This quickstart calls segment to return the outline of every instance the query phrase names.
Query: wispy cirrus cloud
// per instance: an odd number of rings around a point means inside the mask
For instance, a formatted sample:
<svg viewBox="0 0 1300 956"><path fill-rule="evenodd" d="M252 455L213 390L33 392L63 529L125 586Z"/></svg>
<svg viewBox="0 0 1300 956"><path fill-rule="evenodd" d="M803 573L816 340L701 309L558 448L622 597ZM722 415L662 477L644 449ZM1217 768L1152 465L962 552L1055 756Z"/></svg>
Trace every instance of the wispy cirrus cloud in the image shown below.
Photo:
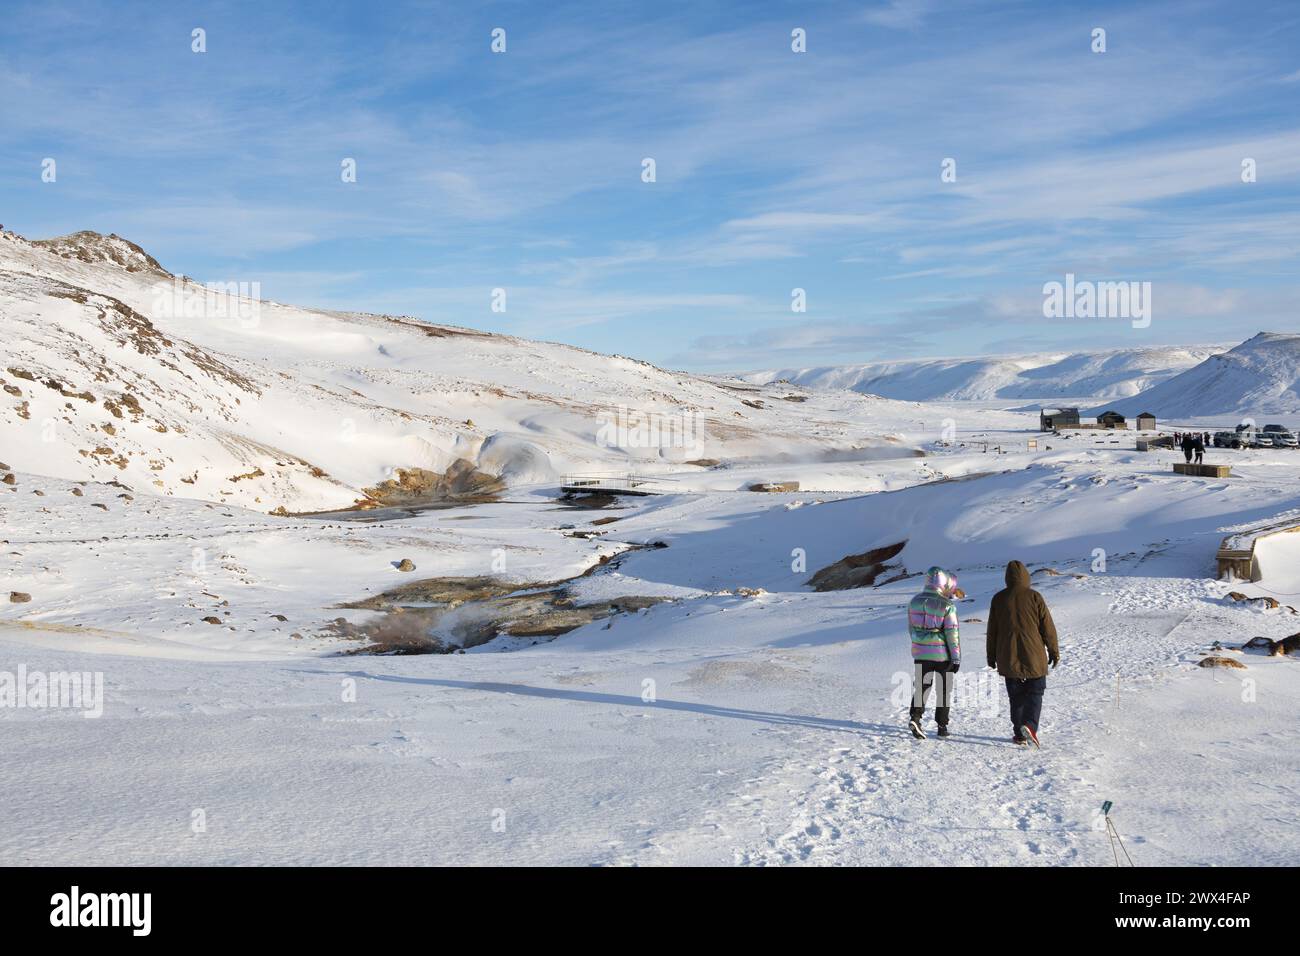
<svg viewBox="0 0 1300 956"><path fill-rule="evenodd" d="M701 367L750 364L756 349L849 361L904 348L976 351L1023 331L1078 346L1107 341L1104 330L1029 327L1041 282L1068 272L1155 280L1202 291L1164 300L1194 323L1197 300L1238 306L1217 320L1244 335L1255 330L1248 305L1295 294L1300 262L1300 120L1294 108L1296 26L1280 4L1243 19L1230 3L1095 5L1086 21L1055 5L892 2L805 10L808 53L789 50L790 16L739 4L654 17L619 8L500 8L510 51L491 55L484 18L461 8L409 1L380 6L359 23L342 8L234 2L202 10L20 2L1 24L0 171L6 180L6 223L34 235L90 227L130 235L176 269L200 276L266 273L288 296L318 292L334 307L404 311ZM515 306L504 316L483 309L491 287L510 288ZM208 30L209 53L191 54L188 35L198 21ZM39 161L58 158L58 184L39 182ZM1108 29L1108 52L1090 52L1092 26ZM807 290L809 313L790 312L790 291ZM357 183L339 181L342 158L357 160ZM657 180L641 181L644 158L656 160ZM956 181L940 180L941 161L955 160ZM1256 181L1241 180L1244 158L1256 160Z"/></svg>

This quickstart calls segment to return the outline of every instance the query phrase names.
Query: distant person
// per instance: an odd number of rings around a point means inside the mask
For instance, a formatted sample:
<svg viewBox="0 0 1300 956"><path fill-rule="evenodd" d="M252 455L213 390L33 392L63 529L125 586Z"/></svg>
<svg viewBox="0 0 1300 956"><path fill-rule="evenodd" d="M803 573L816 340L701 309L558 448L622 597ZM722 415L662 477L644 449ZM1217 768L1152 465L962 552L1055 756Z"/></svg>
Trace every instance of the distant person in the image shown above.
<svg viewBox="0 0 1300 956"><path fill-rule="evenodd" d="M1194 440L1193 445L1195 460L1195 464L1202 464L1205 448L1205 443L1199 434Z"/></svg>
<svg viewBox="0 0 1300 956"><path fill-rule="evenodd" d="M1183 451L1187 463L1191 463L1194 451L1194 441L1191 433L1183 433L1180 444Z"/></svg>
<svg viewBox="0 0 1300 956"><path fill-rule="evenodd" d="M910 600L908 611L908 622L915 673L909 728L915 738L926 739L921 725L929 692L937 677L940 686L936 691L935 716L939 738L948 737L953 678L960 666L959 624L955 601L961 595L955 574L936 566L929 569L924 589Z"/></svg>
<svg viewBox="0 0 1300 956"><path fill-rule="evenodd" d="M1039 747L1038 733L1042 701L1049 666L1055 668L1060 660L1056 630L1050 612L1041 594L1031 588L1029 571L1021 561L1014 560L1008 563L1005 574L1006 588L994 595L990 606L987 629L987 664L1004 677L1009 697L1014 744L1023 746L1030 742Z"/></svg>

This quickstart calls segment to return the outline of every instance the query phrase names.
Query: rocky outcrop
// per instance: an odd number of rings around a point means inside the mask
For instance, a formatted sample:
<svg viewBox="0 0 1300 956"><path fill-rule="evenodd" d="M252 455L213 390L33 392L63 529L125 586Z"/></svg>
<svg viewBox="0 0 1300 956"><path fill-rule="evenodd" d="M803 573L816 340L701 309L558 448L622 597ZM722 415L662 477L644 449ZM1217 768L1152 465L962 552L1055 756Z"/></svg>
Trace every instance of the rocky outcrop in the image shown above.
<svg viewBox="0 0 1300 956"><path fill-rule="evenodd" d="M859 588L873 585L881 574L888 570L904 570L901 564L889 565L888 561L899 554L907 544L903 542L870 550L859 554L846 556L838 561L819 570L805 583L816 591L826 591Z"/></svg>
<svg viewBox="0 0 1300 956"><path fill-rule="evenodd" d="M1247 666L1233 659L1219 656L1211 656L1203 659L1199 662L1198 666L1204 668L1214 668L1245 669Z"/></svg>
<svg viewBox="0 0 1300 956"><path fill-rule="evenodd" d="M505 484L498 476L479 471L472 462L462 458L457 460L443 473L419 468L396 469L396 477L385 481L374 487L363 489L370 500L381 505L410 505L439 500L492 500L504 490Z"/></svg>
<svg viewBox="0 0 1300 956"><path fill-rule="evenodd" d="M108 262L119 266L132 273L145 272L168 278L172 276L161 264L137 244L113 234L106 236L90 230L84 230L69 235L41 240L33 240L32 245L52 252L62 258L89 263Z"/></svg>
<svg viewBox="0 0 1300 956"><path fill-rule="evenodd" d="M748 490L754 492L780 493L783 492L797 492L801 489L799 481L779 481L777 482L761 482L752 484L748 486Z"/></svg>

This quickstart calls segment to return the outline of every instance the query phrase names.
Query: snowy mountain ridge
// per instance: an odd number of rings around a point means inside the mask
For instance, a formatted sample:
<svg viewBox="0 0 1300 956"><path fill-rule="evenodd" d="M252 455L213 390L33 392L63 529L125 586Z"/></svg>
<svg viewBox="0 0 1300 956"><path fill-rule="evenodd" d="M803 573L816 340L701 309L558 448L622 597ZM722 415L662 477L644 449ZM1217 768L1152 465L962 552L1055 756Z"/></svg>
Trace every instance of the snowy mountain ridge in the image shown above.
<svg viewBox="0 0 1300 956"><path fill-rule="evenodd" d="M510 483L546 482L570 471L678 471L691 461L781 454L806 460L832 454L896 455L897 440L868 435L865 410L889 403L863 396L821 396L784 386L765 388L726 378L704 378L572 347L396 317L297 308L257 298L256 287L209 287L169 272L142 248L120 237L85 232L38 242L0 231L0 332L7 346L0 370L0 460L12 469L74 480L118 480L144 491L292 512L342 508L371 499L380 487L425 487L469 466ZM694 428L683 440L640 446L638 421L653 420L655 435Z"/></svg>
<svg viewBox="0 0 1300 956"><path fill-rule="evenodd" d="M1210 356L1197 365L1165 380L1134 398L1113 405L1125 415L1150 410L1162 417L1173 418L1226 415L1240 416L1291 415L1300 413L1300 333L1261 332L1228 351Z"/></svg>
<svg viewBox="0 0 1300 956"><path fill-rule="evenodd" d="M1228 346L1168 346L1087 352L1040 353L1021 356L897 360L851 365L776 369L742 373L740 377L755 384L785 381L813 389L844 389L905 401L988 401L1004 399L1120 399L1138 394L1224 350Z"/></svg>

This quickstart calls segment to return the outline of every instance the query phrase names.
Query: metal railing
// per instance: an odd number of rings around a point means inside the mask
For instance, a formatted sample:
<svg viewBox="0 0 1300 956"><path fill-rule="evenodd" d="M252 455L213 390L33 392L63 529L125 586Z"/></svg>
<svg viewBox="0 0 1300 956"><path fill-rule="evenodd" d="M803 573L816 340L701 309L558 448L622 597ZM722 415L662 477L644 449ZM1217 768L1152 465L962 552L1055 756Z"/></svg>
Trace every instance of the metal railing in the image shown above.
<svg viewBox="0 0 1300 956"><path fill-rule="evenodd" d="M653 493L673 490L672 486L678 480L669 477L628 474L611 475L607 474L571 474L561 476L560 486L563 490L582 491L618 491L642 493Z"/></svg>

